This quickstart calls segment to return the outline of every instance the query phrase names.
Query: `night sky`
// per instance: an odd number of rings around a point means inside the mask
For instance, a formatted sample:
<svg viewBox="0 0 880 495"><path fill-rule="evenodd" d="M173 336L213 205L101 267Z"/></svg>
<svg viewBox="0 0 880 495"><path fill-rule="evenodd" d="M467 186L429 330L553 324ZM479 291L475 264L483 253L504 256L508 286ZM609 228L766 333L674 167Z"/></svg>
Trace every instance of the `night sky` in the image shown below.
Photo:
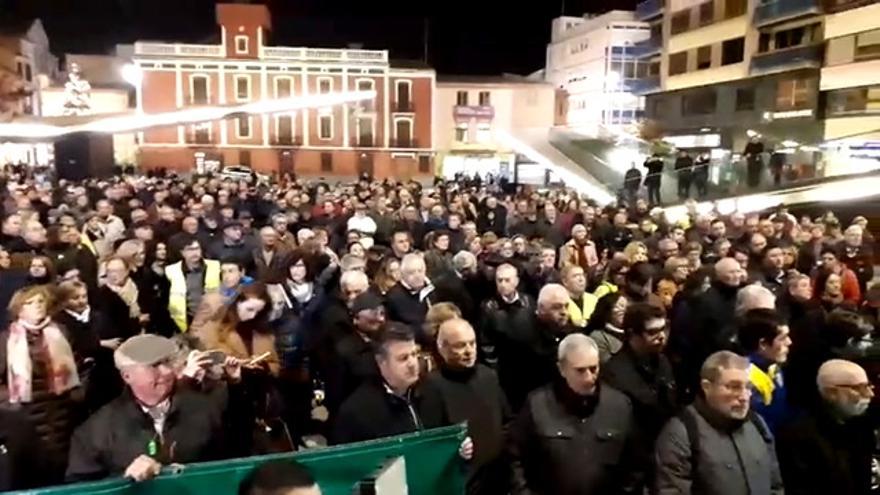
<svg viewBox="0 0 880 495"><path fill-rule="evenodd" d="M526 74L543 67L551 19L559 15L565 1L565 12L569 15L604 12L613 8L633 9L637 0L522 0L516 5L513 1L487 0L411 0L407 2L384 0L265 0L272 12L274 29L270 43L280 45L322 47L345 47L349 43L361 43L367 49L390 49L392 59L423 60L425 20L429 26L429 62L440 74L499 74L505 72ZM0 0L0 16L20 18L41 18L46 26L54 53L108 53L115 44L149 39L188 42L203 42L219 36L214 21L214 0Z"/></svg>

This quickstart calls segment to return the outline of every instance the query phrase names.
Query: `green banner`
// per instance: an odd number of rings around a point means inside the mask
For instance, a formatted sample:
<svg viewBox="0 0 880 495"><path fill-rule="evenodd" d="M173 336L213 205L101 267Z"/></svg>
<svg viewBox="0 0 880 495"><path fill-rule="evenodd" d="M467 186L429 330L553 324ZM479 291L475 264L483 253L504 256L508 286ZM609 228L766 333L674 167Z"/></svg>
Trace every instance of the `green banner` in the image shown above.
<svg viewBox="0 0 880 495"><path fill-rule="evenodd" d="M389 458L401 456L405 457L409 495L459 495L464 493L464 464L458 456L458 449L466 434L466 426L463 424L374 441L292 453L188 465L180 472L174 473L167 469L156 479L138 484L119 478L91 483L85 483L45 489L13 492L22 495L235 495L241 479L257 465L270 460L295 459L309 468L317 480L324 495L350 495L354 484L378 471Z"/></svg>

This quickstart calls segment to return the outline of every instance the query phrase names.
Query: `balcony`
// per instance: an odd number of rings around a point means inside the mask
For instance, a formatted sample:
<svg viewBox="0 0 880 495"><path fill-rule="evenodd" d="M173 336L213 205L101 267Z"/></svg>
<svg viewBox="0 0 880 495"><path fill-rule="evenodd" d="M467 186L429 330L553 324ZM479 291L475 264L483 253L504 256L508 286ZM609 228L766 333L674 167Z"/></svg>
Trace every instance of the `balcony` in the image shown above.
<svg viewBox="0 0 880 495"><path fill-rule="evenodd" d="M414 113L414 107L412 101L396 101L392 103L392 112L399 113Z"/></svg>
<svg viewBox="0 0 880 495"><path fill-rule="evenodd" d="M494 118L494 107L487 105L474 106L462 105L453 106L453 115L455 119L464 120L470 120L471 118L475 118L483 120L490 120Z"/></svg>
<svg viewBox="0 0 880 495"><path fill-rule="evenodd" d="M756 27L761 27L776 23L787 21L800 17L821 14L823 11L822 0L773 0L757 7L755 11L755 16L754 23Z"/></svg>
<svg viewBox="0 0 880 495"><path fill-rule="evenodd" d="M261 47L261 59L274 59L321 62L372 63L388 63L388 50L331 49L316 49L293 47Z"/></svg>
<svg viewBox="0 0 880 495"><path fill-rule="evenodd" d="M637 95L642 95L659 91L661 88L659 76L650 76L630 81L626 85L626 89Z"/></svg>
<svg viewBox="0 0 880 495"><path fill-rule="evenodd" d="M637 4L636 9L636 18L640 21L647 21L663 14L664 6L664 0L646 0Z"/></svg>
<svg viewBox="0 0 880 495"><path fill-rule="evenodd" d="M372 148L377 146L374 136L361 136L351 138L351 147L358 148Z"/></svg>
<svg viewBox="0 0 880 495"><path fill-rule="evenodd" d="M271 139L270 144L274 146L302 146L302 139L299 137L282 136L284 137L275 137Z"/></svg>
<svg viewBox="0 0 880 495"><path fill-rule="evenodd" d="M785 49L762 54L757 54L752 57L750 71L751 75L766 73L805 68L818 68L822 66L823 54L823 45L819 44Z"/></svg>
<svg viewBox="0 0 880 495"><path fill-rule="evenodd" d="M858 8L874 4L877 0L826 0L826 12L830 14Z"/></svg>
<svg viewBox="0 0 880 495"><path fill-rule="evenodd" d="M135 42L134 47L134 51L135 55L155 56L175 56L198 57L223 57L225 54L223 45L171 44L163 43Z"/></svg>
<svg viewBox="0 0 880 495"><path fill-rule="evenodd" d="M395 139L390 139L390 147L393 148L406 149L410 149L419 148L419 144L417 139L412 138L399 138Z"/></svg>
<svg viewBox="0 0 880 495"><path fill-rule="evenodd" d="M634 43L628 52L633 56L639 58L645 58L657 55L659 55L662 49L662 38L658 36L657 37L653 37Z"/></svg>

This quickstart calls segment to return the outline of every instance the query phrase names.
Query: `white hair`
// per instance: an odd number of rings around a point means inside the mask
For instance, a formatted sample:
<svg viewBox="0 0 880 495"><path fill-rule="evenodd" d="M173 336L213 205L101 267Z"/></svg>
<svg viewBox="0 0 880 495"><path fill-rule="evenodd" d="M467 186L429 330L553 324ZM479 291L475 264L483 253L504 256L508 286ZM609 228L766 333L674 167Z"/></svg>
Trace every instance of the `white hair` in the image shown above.
<svg viewBox="0 0 880 495"><path fill-rule="evenodd" d="M863 230L861 226L856 224L853 224L848 227L845 232L846 233L852 232L855 233L857 232L859 235L863 234Z"/></svg>
<svg viewBox="0 0 880 495"><path fill-rule="evenodd" d="M538 298L538 305L541 306L546 305L547 301L557 295L566 300L569 296L568 290L561 284L547 284L540 290Z"/></svg>
<svg viewBox="0 0 880 495"><path fill-rule="evenodd" d="M468 251L461 251L454 255L452 261L454 270L460 271L468 267L476 265L477 260L475 255Z"/></svg>
<svg viewBox="0 0 880 495"><path fill-rule="evenodd" d="M411 272L417 269L425 270L425 263L424 259L422 255L417 253L410 253L405 255L402 259L400 264L400 268L402 272Z"/></svg>
<svg viewBox="0 0 880 495"><path fill-rule="evenodd" d="M776 296L770 290L763 286L758 284L751 284L739 290L737 294L735 306L735 314L740 317L750 310L755 309L775 309Z"/></svg>
<svg viewBox="0 0 880 495"><path fill-rule="evenodd" d="M572 353L579 350L586 349L599 355L599 349L597 343L592 338L580 333L573 333L566 336L559 344L557 352L557 357L559 362L563 362Z"/></svg>
<svg viewBox="0 0 880 495"><path fill-rule="evenodd" d="M359 286L369 286L369 281L367 275L361 271L354 270L350 271L343 272L340 278L340 286L344 288L344 287Z"/></svg>

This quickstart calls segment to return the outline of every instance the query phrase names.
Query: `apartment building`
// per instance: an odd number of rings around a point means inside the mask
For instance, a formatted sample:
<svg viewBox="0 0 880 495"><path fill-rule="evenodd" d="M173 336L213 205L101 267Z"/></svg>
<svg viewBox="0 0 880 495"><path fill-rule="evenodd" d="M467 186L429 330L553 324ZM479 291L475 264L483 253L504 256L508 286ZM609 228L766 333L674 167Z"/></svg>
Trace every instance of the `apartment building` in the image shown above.
<svg viewBox="0 0 880 495"><path fill-rule="evenodd" d="M553 126L556 92L551 84L513 76L491 77L467 76L439 76L437 84L437 107L436 128L438 160L442 160L442 174L449 178L459 172L509 175L513 173L516 159L515 152L498 139L498 133L513 133L520 129L548 129Z"/></svg>
<svg viewBox="0 0 880 495"><path fill-rule="evenodd" d="M824 140L823 105L820 95L820 79L824 50L824 7L820 0L774 0L762 3L755 0L648 0L637 7L637 17L652 25L651 49L640 51L646 69L636 87L638 93L646 96L646 116L657 124L667 139L680 148L713 149L717 159L728 159L743 151L750 135L760 134L768 149L791 148L792 143L818 145ZM810 167L815 165L814 152L808 151L789 158L799 166Z"/></svg>
<svg viewBox="0 0 880 495"><path fill-rule="evenodd" d="M226 165L243 164L265 172L295 173L310 176L349 176L362 173L403 178L432 175L435 71L422 65L390 63L387 51L376 50L281 47L269 45L272 22L266 5L218 4L216 11L220 37L216 44L190 45L170 43L135 42L131 61L142 70L143 78L137 89L137 108L150 114L203 105L224 105L295 96L371 89L376 92L375 100L277 115L244 115L236 119L151 130L141 134L140 166L147 169L161 167L185 171L193 170L199 162L211 161Z"/></svg>
<svg viewBox="0 0 880 495"><path fill-rule="evenodd" d="M559 102L563 116L559 122L569 129L590 136L596 136L608 131L613 133L633 124L643 117L643 99L633 94L631 88L641 70L640 61L636 56L635 47L649 37L649 24L635 20L634 12L622 11L612 11L598 16L586 15L582 17L560 17L553 20L550 43L547 48L545 79L562 92L563 98Z"/></svg>

